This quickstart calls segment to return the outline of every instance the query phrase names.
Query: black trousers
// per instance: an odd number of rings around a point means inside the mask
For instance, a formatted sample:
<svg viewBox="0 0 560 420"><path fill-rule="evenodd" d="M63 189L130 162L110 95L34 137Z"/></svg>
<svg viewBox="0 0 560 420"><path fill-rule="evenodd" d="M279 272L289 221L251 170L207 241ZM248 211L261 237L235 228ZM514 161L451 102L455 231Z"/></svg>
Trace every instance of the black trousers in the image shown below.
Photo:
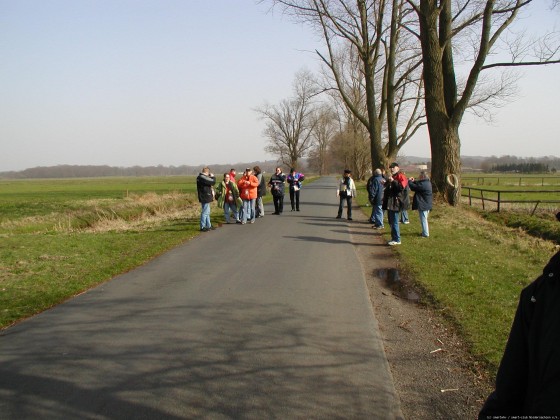
<svg viewBox="0 0 560 420"><path fill-rule="evenodd" d="M276 214L281 214L283 211L283 205L284 195L279 195L281 196L273 196L273 199L275 211Z"/></svg>
<svg viewBox="0 0 560 420"><path fill-rule="evenodd" d="M291 206L292 210L298 210L299 212L300 193L300 190L296 191L290 189L290 196ZM295 203L295 208L294 206Z"/></svg>

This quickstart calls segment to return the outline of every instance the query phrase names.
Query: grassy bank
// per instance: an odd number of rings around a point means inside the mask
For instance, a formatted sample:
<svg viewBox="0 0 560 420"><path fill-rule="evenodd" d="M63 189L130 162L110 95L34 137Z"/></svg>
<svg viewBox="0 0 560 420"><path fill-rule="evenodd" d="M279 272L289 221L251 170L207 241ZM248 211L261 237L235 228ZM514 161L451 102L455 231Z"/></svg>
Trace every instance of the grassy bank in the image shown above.
<svg viewBox="0 0 560 420"><path fill-rule="evenodd" d="M441 204L435 206L429 217L430 229L430 238L420 238L421 229L417 212L409 210L410 224L400 225L402 245L395 247L402 271L426 296L426 303L435 306L459 331L474 356L484 364L491 374L495 373L503 352L521 289L538 276L556 249L555 243L527 234L526 225L509 227L498 218L463 206L458 208ZM369 215L372 207L366 207L367 196L364 190L358 198L363 210ZM390 240L390 230L386 222L385 239ZM554 232L549 232L549 237L560 239ZM540 224L556 228L557 222L553 225L550 220L550 225Z"/></svg>

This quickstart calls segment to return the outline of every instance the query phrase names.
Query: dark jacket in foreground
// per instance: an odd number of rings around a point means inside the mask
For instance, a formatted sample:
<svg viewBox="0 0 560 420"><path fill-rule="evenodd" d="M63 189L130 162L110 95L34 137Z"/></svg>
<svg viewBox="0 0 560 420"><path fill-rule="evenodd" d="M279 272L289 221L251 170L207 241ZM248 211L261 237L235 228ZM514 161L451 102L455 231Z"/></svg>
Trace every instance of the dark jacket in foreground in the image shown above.
<svg viewBox="0 0 560 420"><path fill-rule="evenodd" d="M479 415L479 419L486 419L492 416L560 416L560 252L557 252L545 267L542 275L522 291L520 299L506 347L496 378L496 389L488 398Z"/></svg>
<svg viewBox="0 0 560 420"><path fill-rule="evenodd" d="M213 201L214 197L213 191L212 190L212 186L216 183L215 177L201 173L198 174L197 181L197 187L198 199L200 203L209 203Z"/></svg>
<svg viewBox="0 0 560 420"><path fill-rule="evenodd" d="M409 186L411 190L415 192L413 199L412 206L412 210L428 211L432 209L433 200L432 195L432 185L430 180L426 178L412 181L409 181Z"/></svg>

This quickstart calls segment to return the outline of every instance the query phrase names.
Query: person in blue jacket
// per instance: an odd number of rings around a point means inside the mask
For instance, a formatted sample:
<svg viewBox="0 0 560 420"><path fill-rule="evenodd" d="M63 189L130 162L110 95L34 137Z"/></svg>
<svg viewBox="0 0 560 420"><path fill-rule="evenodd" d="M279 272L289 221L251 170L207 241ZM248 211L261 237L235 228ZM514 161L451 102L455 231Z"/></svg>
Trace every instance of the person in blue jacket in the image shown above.
<svg viewBox="0 0 560 420"><path fill-rule="evenodd" d="M382 202L383 204L384 184L385 180L381 169L375 169L374 173L367 184L368 188L368 198L372 207L371 221L374 229L384 229L383 213Z"/></svg>
<svg viewBox="0 0 560 420"><path fill-rule="evenodd" d="M429 213L432 209L433 198L432 197L432 185L430 179L425 171L421 171L418 179L410 178L408 183L410 190L415 191L412 204L412 210L418 210L422 230L421 237L429 237L429 228L428 219Z"/></svg>

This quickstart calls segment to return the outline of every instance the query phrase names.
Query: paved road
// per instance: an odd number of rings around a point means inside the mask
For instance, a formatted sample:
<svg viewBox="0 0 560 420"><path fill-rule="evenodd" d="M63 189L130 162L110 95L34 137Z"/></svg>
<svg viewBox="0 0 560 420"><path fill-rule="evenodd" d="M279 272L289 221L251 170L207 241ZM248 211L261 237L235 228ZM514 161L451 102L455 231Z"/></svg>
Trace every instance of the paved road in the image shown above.
<svg viewBox="0 0 560 420"><path fill-rule="evenodd" d="M285 211L282 216L271 215L271 207L267 205L267 216L252 225L228 225L203 235L139 268L22 323L0 333L0 419L177 419L181 418L244 419L292 419L325 418L385 419L400 418L401 413L360 266L346 220L336 220L335 178L324 178L303 188L301 212Z"/></svg>

